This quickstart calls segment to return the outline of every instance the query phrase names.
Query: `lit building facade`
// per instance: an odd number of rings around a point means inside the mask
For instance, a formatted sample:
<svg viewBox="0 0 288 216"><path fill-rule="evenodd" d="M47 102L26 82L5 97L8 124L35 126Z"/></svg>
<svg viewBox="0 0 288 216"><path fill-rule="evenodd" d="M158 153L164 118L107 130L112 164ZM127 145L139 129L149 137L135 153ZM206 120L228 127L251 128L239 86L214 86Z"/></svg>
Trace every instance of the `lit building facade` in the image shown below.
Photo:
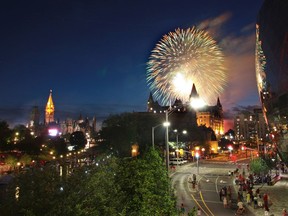
<svg viewBox="0 0 288 216"><path fill-rule="evenodd" d="M253 112L245 111L240 112L236 115L234 119L234 123L235 139L239 141L244 141L251 140L255 141L262 140L266 139L267 135L267 129L265 120L263 114L262 109L254 109Z"/></svg>
<svg viewBox="0 0 288 216"><path fill-rule="evenodd" d="M202 125L212 129L216 135L222 135L224 132L224 128L223 111L221 103L219 97L215 106L205 106L196 109L192 109L189 104L183 104L181 100L177 99L171 107L177 108L174 113L172 117L172 121L176 122L176 121L180 124L185 125L190 124L200 126ZM161 106L158 102L153 100L151 92L148 101L148 107L146 111L156 113L165 113L169 108L169 106ZM196 98L199 98L195 85L193 85L190 96L190 101Z"/></svg>
<svg viewBox="0 0 288 216"><path fill-rule="evenodd" d="M209 128L210 127L214 131L216 136L219 136L224 134L224 129L223 110L220 101L219 97L215 106L206 106L198 110L197 110L196 114L197 118L197 124L198 126L203 125Z"/></svg>
<svg viewBox="0 0 288 216"><path fill-rule="evenodd" d="M52 97L52 90L50 90L50 92L46 106L45 111L45 124L47 125L54 122L54 115L55 109Z"/></svg>
<svg viewBox="0 0 288 216"><path fill-rule="evenodd" d="M256 27L256 60L255 62L257 83L264 116L270 132L273 133L274 140L277 144L277 149L281 156L288 153L288 133L287 129L288 101L288 12L288 1L282 0L265 0L259 12Z"/></svg>
<svg viewBox="0 0 288 216"><path fill-rule="evenodd" d="M36 106L33 107L30 116L29 122L26 126L37 136L48 131L48 134L60 135L68 135L74 133L72 132L81 131L85 134L88 141L93 142L95 141L90 138L97 133L96 122L96 116L90 119L87 117L82 119L82 115L77 119L67 118L63 121L58 121L60 120L55 121L55 108L52 96L52 89L50 92L47 103L45 108L45 112L44 123L39 121L40 119L40 115L39 108Z"/></svg>

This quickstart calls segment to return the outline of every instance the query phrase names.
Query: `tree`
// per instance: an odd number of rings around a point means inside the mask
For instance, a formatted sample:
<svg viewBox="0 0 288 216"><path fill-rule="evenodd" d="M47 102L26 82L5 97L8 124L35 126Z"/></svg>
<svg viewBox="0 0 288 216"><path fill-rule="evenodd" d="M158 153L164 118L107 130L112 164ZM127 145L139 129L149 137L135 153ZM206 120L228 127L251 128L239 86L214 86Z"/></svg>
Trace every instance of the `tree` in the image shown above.
<svg viewBox="0 0 288 216"><path fill-rule="evenodd" d="M30 165L32 160L30 156L26 154L25 154L21 156L19 160L19 162L23 164L23 166Z"/></svg>
<svg viewBox="0 0 288 216"><path fill-rule="evenodd" d="M176 215L176 211L175 207L176 205L174 197L172 195L169 178L162 159L156 150L151 150L144 154L143 158L131 159L122 159L122 162L116 174L119 185L124 194L122 202L123 207L121 215L129 215L133 216L140 215Z"/></svg>
<svg viewBox="0 0 288 216"><path fill-rule="evenodd" d="M87 140L83 132L81 131L76 131L72 133L69 140L71 144L72 145L74 146L74 150L75 150L78 151L76 150L82 149L84 148L87 142Z"/></svg>
<svg viewBox="0 0 288 216"><path fill-rule="evenodd" d="M49 145L54 151L55 149L56 155L65 155L67 152L68 151L66 143L64 139L65 138L56 137L52 139L51 139L49 143ZM78 137L78 135L74 135L77 137ZM83 149L85 145L86 144L84 144ZM77 140L76 142L78 142ZM80 145L82 145L81 143Z"/></svg>
<svg viewBox="0 0 288 216"><path fill-rule="evenodd" d="M250 170L254 173L258 175L268 173L269 169L269 168L266 163L262 158L256 158L251 161L249 167L250 165Z"/></svg>
<svg viewBox="0 0 288 216"><path fill-rule="evenodd" d="M111 215L147 215L172 216L176 215L176 203L172 193L168 175L162 160L157 151L152 151L144 154L142 158L133 159L129 158L124 159L110 158L105 157L98 161L98 166L84 166L77 168L72 174L65 177L61 177L54 167L45 166L43 169L34 169L26 172L15 177L13 181L6 190L4 203L0 207L0 212L4 215L38 215L49 216L53 215L57 216L84 215L94 216ZM19 197L15 199L15 188L19 186Z"/></svg>
<svg viewBox="0 0 288 216"><path fill-rule="evenodd" d="M1 210L1 214L9 216L16 215L49 215L49 212L60 202L65 199L65 198L61 192L61 179L55 168L51 167L44 167L43 169L39 169L31 170L26 173L17 175L13 180L13 182L8 185L5 202L0 209ZM19 197L15 198L15 188L19 188Z"/></svg>
<svg viewBox="0 0 288 216"><path fill-rule="evenodd" d="M161 120L153 115L149 114L133 113L123 113L116 115L112 115L103 122L102 128L99 133L100 137L99 138L104 141L100 144L108 151L114 151L118 155L122 157L126 157L131 156L131 145L138 143L140 151L145 151L151 144L151 130L153 126L161 124ZM155 141L159 141L159 136L155 136ZM164 139L164 135L163 133L162 139ZM155 133L156 135L159 133Z"/></svg>
<svg viewBox="0 0 288 216"><path fill-rule="evenodd" d="M10 169L15 169L15 168L17 164L17 160L18 162L17 158L11 155L8 155L6 159L5 158L5 163L10 166Z"/></svg>
<svg viewBox="0 0 288 216"><path fill-rule="evenodd" d="M9 128L9 126L6 121L0 121L0 150L7 150L9 149L9 145L11 140L12 131Z"/></svg>
<svg viewBox="0 0 288 216"><path fill-rule="evenodd" d="M18 124L20 125L16 125L13 129L14 134L15 133L17 132L20 140L27 139L31 139L32 135L31 137L30 130L24 125Z"/></svg>

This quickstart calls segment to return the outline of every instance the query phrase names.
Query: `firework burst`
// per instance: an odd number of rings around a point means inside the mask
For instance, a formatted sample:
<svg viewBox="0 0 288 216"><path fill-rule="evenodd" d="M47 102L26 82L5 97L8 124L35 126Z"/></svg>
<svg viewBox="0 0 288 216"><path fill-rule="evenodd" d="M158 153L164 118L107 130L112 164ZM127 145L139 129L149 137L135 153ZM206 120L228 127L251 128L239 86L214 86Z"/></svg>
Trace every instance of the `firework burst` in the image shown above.
<svg viewBox="0 0 288 216"><path fill-rule="evenodd" d="M180 99L184 102L188 102L193 83L194 83L201 98L207 103L215 103L216 98L219 96L226 84L227 75L224 66L224 61L222 52L213 38L209 36L207 32L193 27L185 30L181 29L177 29L173 32L170 32L160 40L152 51L147 64L147 82L150 89L157 100L161 100L163 104L165 104L176 99Z"/></svg>

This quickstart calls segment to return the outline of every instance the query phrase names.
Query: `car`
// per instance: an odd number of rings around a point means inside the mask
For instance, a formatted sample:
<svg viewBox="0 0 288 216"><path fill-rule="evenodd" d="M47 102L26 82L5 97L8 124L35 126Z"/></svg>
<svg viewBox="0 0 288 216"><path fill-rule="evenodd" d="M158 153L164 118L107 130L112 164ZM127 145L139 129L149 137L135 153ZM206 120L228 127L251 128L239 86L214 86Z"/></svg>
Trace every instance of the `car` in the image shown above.
<svg viewBox="0 0 288 216"><path fill-rule="evenodd" d="M182 161L179 157L178 159L176 158L171 158L169 162L170 165L182 165L183 163L183 159Z"/></svg>

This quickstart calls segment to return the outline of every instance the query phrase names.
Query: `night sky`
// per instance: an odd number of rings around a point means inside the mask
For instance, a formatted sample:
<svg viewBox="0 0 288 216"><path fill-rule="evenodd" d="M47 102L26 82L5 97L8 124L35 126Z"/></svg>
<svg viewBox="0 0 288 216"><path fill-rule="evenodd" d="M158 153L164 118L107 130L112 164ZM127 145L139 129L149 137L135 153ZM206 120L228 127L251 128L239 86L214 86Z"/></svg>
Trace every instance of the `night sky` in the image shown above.
<svg viewBox="0 0 288 216"><path fill-rule="evenodd" d="M0 2L0 26L1 30L0 39L0 120L6 120L10 125L21 124L27 124L32 107L38 105L43 119L45 106L51 89L56 110L55 118L63 120L67 117L76 118L81 114L90 118L94 116L100 121L104 119L110 114L134 111L146 111L147 100L150 92L146 82L146 65L151 51L163 35L178 28L188 28L194 26L198 26L210 32L218 42L226 57L226 63L229 73L229 80L228 85L220 98L227 118L232 116L233 111L244 109L260 104L255 79L254 51L255 43L255 24L258 12L264 0L199 0L147 0L143 1L131 0L48 0L34 1L12 0Z"/></svg>

